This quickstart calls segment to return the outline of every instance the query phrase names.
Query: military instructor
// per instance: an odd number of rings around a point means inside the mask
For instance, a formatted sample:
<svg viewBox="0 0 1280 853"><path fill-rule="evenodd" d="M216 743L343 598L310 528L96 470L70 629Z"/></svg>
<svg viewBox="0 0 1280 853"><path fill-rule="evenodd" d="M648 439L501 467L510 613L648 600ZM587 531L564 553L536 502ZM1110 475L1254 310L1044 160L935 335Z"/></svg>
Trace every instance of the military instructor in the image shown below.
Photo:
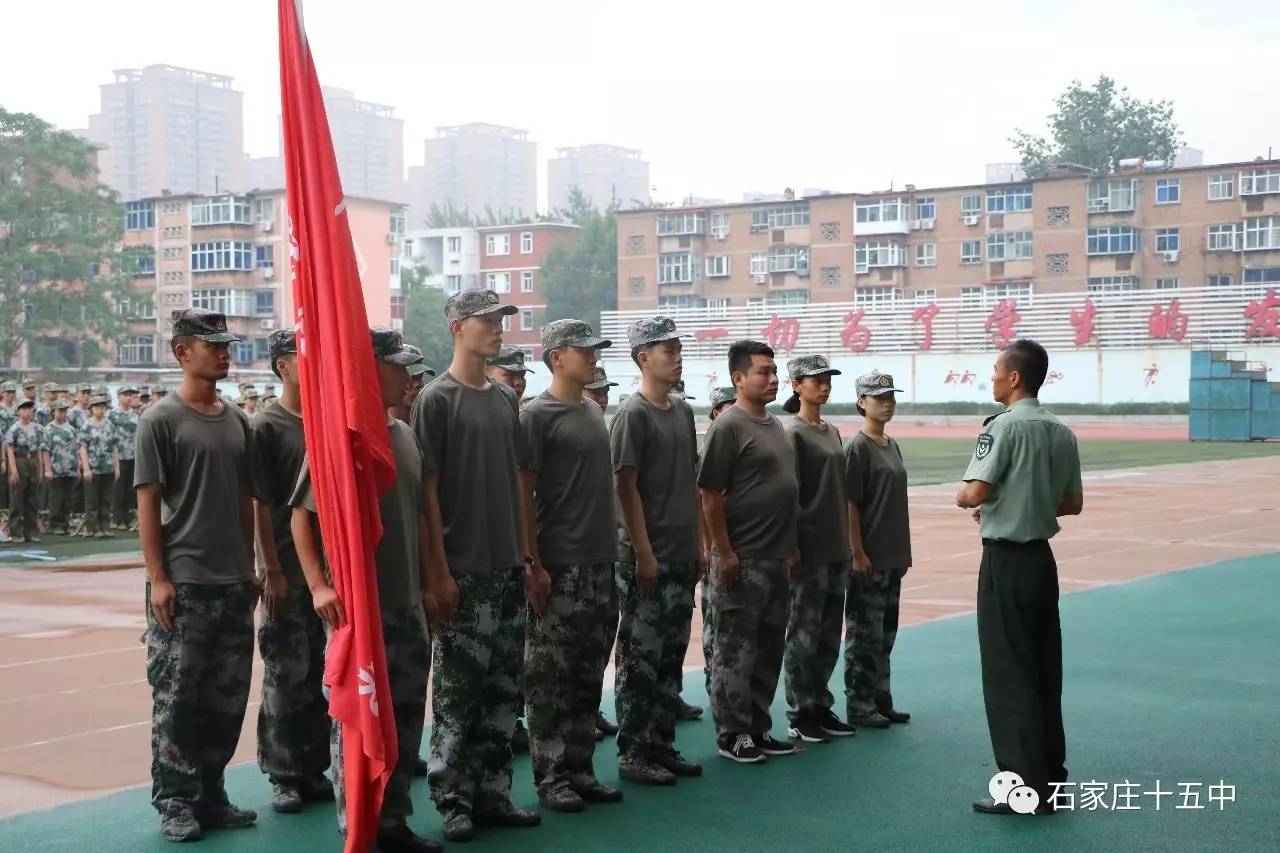
<svg viewBox="0 0 1280 853"><path fill-rule="evenodd" d="M985 709L996 763L999 770L1016 772L1041 797L1037 814L1051 813L1051 783L1066 781L1065 742L1061 710L1062 660L1057 568L1049 540L1059 531L1058 516L1078 515L1084 507L1077 440L1068 427L1040 405L1037 395L1048 371L1048 355L1043 347L1032 340L1016 339L996 357L992 379L993 395L1007 410L986 420L955 503L971 510L981 526L982 554L977 593L977 618ZM989 797L974 802L976 812L1013 815L1011 808Z"/></svg>

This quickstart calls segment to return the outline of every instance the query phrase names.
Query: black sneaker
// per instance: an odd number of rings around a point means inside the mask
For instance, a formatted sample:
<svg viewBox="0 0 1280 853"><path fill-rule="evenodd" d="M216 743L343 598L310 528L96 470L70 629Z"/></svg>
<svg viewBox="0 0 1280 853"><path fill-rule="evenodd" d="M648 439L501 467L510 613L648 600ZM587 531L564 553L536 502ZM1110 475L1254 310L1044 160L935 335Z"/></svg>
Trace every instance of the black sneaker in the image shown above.
<svg viewBox="0 0 1280 853"><path fill-rule="evenodd" d="M687 759L672 747L665 750L657 750L652 753L652 759L654 763L664 768L679 777L693 778L702 776L702 765Z"/></svg>
<svg viewBox="0 0 1280 853"><path fill-rule="evenodd" d="M719 755L726 758L739 763L762 763L768 759L750 734L724 735L720 740Z"/></svg>
<svg viewBox="0 0 1280 853"><path fill-rule="evenodd" d="M803 717L789 724L788 731L789 737L809 743L826 743L828 739L821 727L811 717Z"/></svg>
<svg viewBox="0 0 1280 853"><path fill-rule="evenodd" d="M901 724L905 724L909 722L911 718L911 713L900 711L889 706L879 708L879 712L892 723Z"/></svg>
<svg viewBox="0 0 1280 853"><path fill-rule="evenodd" d="M248 809L242 809L228 803L206 808L200 815L201 826L213 828L245 828L255 824L257 817L256 811Z"/></svg>
<svg viewBox="0 0 1280 853"><path fill-rule="evenodd" d="M890 727L891 723L890 719L876 710L866 714L850 714L849 719L849 724L856 727L875 728L885 729Z"/></svg>
<svg viewBox="0 0 1280 853"><path fill-rule="evenodd" d="M439 843L416 834L405 825L390 829L380 829L377 834L377 850L381 853L442 853L444 847Z"/></svg>
<svg viewBox="0 0 1280 853"><path fill-rule="evenodd" d="M304 800L309 801L324 801L331 802L335 800L335 794L333 783L322 773L314 777L302 780L297 786Z"/></svg>
<svg viewBox="0 0 1280 853"><path fill-rule="evenodd" d="M472 817L475 824L485 826L519 828L530 828L539 826L541 822L541 816L536 812L518 807L508 801L499 805L496 809L479 812L475 812Z"/></svg>
<svg viewBox="0 0 1280 853"><path fill-rule="evenodd" d="M773 738L767 731L754 739L763 753L769 756L784 756L796 754L798 752L797 747L793 744L780 741Z"/></svg>
<svg viewBox="0 0 1280 853"><path fill-rule="evenodd" d="M816 725L821 732L828 737L848 737L856 735L856 728L839 719L830 709L825 709L816 713L815 717Z"/></svg>
<svg viewBox="0 0 1280 853"><path fill-rule="evenodd" d="M172 842L198 841L202 835L202 828L190 809L185 806L175 802L171 802L161 820L161 829L165 838Z"/></svg>
<svg viewBox="0 0 1280 853"><path fill-rule="evenodd" d="M704 713L704 709L686 702L681 698L677 696L677 708L676 719L679 721L692 721L700 719Z"/></svg>
<svg viewBox="0 0 1280 853"><path fill-rule="evenodd" d="M588 781L573 783L573 789L585 802L592 803L610 804L622 801L624 796L621 790L603 784L593 778Z"/></svg>
<svg viewBox="0 0 1280 853"><path fill-rule="evenodd" d="M584 810L584 799L573 789L567 785L564 785L539 794L540 804L545 808L564 813L577 813Z"/></svg>
<svg viewBox="0 0 1280 853"><path fill-rule="evenodd" d="M677 776L669 770L655 763L646 756L625 754L619 757L619 777L625 780L644 784L664 786L676 785Z"/></svg>

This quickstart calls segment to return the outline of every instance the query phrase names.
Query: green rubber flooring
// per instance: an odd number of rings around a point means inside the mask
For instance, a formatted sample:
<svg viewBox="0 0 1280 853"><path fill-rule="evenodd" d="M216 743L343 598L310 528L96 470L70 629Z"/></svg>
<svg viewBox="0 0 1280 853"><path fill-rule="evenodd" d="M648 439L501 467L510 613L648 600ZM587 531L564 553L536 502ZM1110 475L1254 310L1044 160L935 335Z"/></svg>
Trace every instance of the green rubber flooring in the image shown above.
<svg viewBox="0 0 1280 853"><path fill-rule="evenodd" d="M1139 793L1159 786L1175 792L1157 812L1151 796L1138 796L1139 811L1067 811L1051 818L997 817L972 814L969 802L984 793L992 766L982 707L974 620L970 615L904 629L895 652L895 697L915 715L912 723L885 731L864 730L848 741L813 746L801 755L743 767L715 757L710 721L681 724L679 745L688 756L706 762L706 775L665 790L625 785L627 801L576 815L546 814L539 830L489 830L465 849L540 851L1153 850L1280 850L1280 631L1275 602L1280 599L1280 554L1236 560L1065 596L1062 600L1065 656L1065 709L1070 777L1079 782L1137 783ZM174 849L160 838L148 791L141 788L0 822L0 851L145 851ZM331 810L323 805L297 816L276 816L266 808L270 787L254 765L232 768L227 780L234 802L261 810L254 829L208 833L199 850L333 850L337 842ZM415 784L414 828L438 839L440 824L420 781ZM526 758L517 761L515 793L520 804L535 803ZM1202 810L1179 809L1183 783L1200 783ZM1208 805L1208 784L1235 785L1235 803ZM611 750L605 747L596 756L601 780L617 781ZM687 676L685 698L704 704L701 672ZM774 732L782 734L780 705Z"/></svg>

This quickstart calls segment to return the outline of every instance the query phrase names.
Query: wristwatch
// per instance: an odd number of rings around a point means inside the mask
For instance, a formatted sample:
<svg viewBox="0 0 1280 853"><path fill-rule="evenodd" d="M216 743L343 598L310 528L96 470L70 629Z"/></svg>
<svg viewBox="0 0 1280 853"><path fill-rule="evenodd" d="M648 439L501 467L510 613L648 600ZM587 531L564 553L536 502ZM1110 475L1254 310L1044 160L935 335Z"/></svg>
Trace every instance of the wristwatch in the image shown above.
<svg viewBox="0 0 1280 853"><path fill-rule="evenodd" d="M531 566L535 564L537 559L532 555L524 555L523 561L526 566Z"/></svg>

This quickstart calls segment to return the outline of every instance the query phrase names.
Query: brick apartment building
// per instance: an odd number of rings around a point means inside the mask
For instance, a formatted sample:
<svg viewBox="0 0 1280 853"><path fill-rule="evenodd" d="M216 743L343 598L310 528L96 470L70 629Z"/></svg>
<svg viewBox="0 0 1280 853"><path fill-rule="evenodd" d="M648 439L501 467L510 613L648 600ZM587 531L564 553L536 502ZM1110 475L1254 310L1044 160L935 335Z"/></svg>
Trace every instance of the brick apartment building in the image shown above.
<svg viewBox="0 0 1280 853"><path fill-rule="evenodd" d="M548 254L554 247L571 239L578 226L556 222L536 222L522 225L489 226L476 229L479 248L478 286L496 291L505 302L518 306L520 313L504 318L504 343L524 349L527 356L536 360L541 358L539 327L552 318L545 317L546 298L542 285L542 265Z"/></svg>

